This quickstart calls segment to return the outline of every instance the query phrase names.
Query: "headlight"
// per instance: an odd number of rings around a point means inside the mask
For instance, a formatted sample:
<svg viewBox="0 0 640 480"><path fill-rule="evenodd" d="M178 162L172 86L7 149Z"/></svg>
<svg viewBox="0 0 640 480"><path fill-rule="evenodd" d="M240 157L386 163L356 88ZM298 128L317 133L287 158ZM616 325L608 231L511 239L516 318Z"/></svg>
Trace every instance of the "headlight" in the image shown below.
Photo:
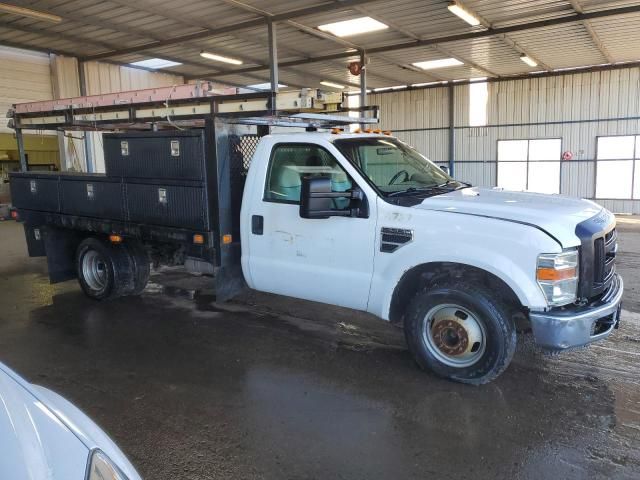
<svg viewBox="0 0 640 480"><path fill-rule="evenodd" d="M571 250L556 254L543 254L538 256L537 269L537 280L546 298L549 305L554 306L566 305L575 301L577 296L578 276L578 250Z"/></svg>
<svg viewBox="0 0 640 480"><path fill-rule="evenodd" d="M113 462L100 450L97 449L92 451L89 463L89 469L86 476L87 480L127 480L127 478Z"/></svg>

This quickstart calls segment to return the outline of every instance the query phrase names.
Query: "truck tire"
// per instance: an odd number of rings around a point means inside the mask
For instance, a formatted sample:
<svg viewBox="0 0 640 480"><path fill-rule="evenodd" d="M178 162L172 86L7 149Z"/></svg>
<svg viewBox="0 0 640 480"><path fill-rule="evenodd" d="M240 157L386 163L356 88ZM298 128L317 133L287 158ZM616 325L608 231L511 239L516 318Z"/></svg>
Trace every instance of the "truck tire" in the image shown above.
<svg viewBox="0 0 640 480"><path fill-rule="evenodd" d="M421 368L430 370L442 377L464 383L478 385L488 383L500 375L509 365L514 355L516 344L516 329L508 305L484 287L462 282L452 282L428 287L419 292L410 303L405 316L404 330L409 349L417 363Z"/></svg>
<svg viewBox="0 0 640 480"><path fill-rule="evenodd" d="M120 296L141 293L149 279L149 264L148 259L142 248L136 244L112 244L95 237L90 237L82 241L77 249L76 258L77 275L81 288L88 297L97 300L103 300L116 298Z"/></svg>
<svg viewBox="0 0 640 480"><path fill-rule="evenodd" d="M134 273L133 278L133 286L130 292L126 293L129 295L140 295L144 290L148 282L150 275L150 262L146 251L142 245L136 242L127 242L124 246L126 249L131 261L132 267Z"/></svg>

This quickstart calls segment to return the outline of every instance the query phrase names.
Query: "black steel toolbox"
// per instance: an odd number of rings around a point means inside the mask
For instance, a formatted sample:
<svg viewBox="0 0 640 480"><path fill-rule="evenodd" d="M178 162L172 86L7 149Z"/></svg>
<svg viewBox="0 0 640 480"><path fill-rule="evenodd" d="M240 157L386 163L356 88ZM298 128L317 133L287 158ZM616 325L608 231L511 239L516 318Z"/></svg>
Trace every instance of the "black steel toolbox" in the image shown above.
<svg viewBox="0 0 640 480"><path fill-rule="evenodd" d="M123 196L123 184L121 179L109 178L102 174L72 173L61 174L59 183L61 213L73 215L118 220L125 220L125 214Z"/></svg>
<svg viewBox="0 0 640 480"><path fill-rule="evenodd" d="M197 182L162 180L154 180L148 179L139 183L128 181L125 184L126 207L129 221L138 223L191 229L196 230L209 230L207 199L204 184Z"/></svg>
<svg viewBox="0 0 640 480"><path fill-rule="evenodd" d="M59 212L60 207L59 190L59 174L55 172L15 172L10 174L10 181L12 200L13 205L28 210L37 210L49 212Z"/></svg>
<svg viewBox="0 0 640 480"><path fill-rule="evenodd" d="M181 131L135 132L107 134L103 135L105 167L107 176L134 178L204 180L204 167L205 149L204 134L201 128Z"/></svg>

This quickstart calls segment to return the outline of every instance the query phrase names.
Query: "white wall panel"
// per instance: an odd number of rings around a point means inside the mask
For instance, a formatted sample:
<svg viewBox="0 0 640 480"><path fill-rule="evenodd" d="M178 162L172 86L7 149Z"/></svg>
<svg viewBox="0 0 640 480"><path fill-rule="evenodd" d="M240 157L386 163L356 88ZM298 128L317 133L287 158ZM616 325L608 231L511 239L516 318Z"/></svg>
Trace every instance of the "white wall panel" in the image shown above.
<svg viewBox="0 0 640 480"><path fill-rule="evenodd" d="M52 99L52 86L49 59L48 55L29 51L0 46L0 132L14 132L7 128L6 113L12 104L26 102Z"/></svg>
<svg viewBox="0 0 640 480"><path fill-rule="evenodd" d="M640 68L624 69L490 83L488 87L488 126L468 128L469 85L455 86L456 109L455 176L475 184L493 186L496 181L497 140L540 138L562 138L562 151L572 151L574 160L562 162L561 177L561 193L585 197L594 197L596 137L606 135L640 134ZM448 161L448 92L446 87L428 89L372 94L368 103L381 105L381 128L391 130L433 159L442 162ZM614 201L602 200L601 203L615 211L640 213L640 201Z"/></svg>

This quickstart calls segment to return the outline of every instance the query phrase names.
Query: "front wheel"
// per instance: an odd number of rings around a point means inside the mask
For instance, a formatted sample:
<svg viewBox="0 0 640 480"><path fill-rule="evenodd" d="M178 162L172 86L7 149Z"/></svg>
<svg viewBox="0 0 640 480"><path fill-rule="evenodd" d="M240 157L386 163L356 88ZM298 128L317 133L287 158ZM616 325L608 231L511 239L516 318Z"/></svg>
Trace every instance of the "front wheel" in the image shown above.
<svg viewBox="0 0 640 480"><path fill-rule="evenodd" d="M516 331L509 306L483 287L465 283L452 281L448 284L438 285L427 288L417 294L409 305L405 318L405 336L410 350L416 361L422 368L431 370L440 376L464 383L475 384L482 384L490 382L502 373L508 366L515 352L516 340Z"/></svg>

